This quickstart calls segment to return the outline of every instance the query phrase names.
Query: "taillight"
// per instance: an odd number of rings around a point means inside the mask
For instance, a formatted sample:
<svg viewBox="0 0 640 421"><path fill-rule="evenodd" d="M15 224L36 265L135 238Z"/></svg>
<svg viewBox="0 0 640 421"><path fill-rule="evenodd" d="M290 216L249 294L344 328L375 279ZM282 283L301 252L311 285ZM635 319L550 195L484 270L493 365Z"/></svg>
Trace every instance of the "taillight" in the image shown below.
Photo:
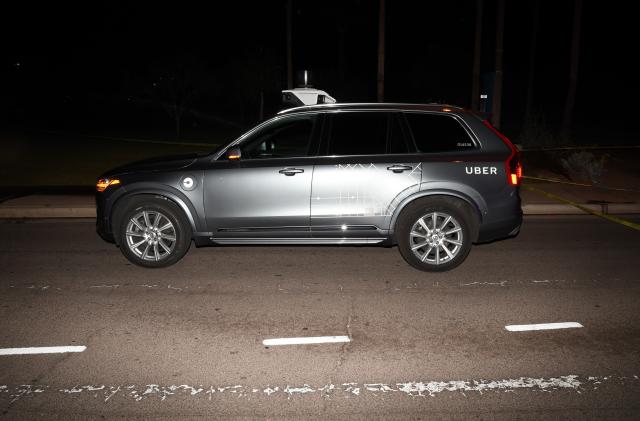
<svg viewBox="0 0 640 421"><path fill-rule="evenodd" d="M520 162L519 157L519 153L517 153L515 157L511 160L512 165L515 164L515 169L514 171L510 173L510 180L512 185L518 185L522 177L522 165Z"/></svg>
<svg viewBox="0 0 640 421"><path fill-rule="evenodd" d="M501 139L509 148L511 152L505 163L505 169L507 176L507 180L509 184L515 186L519 185L522 177L522 166L520 162L518 150L516 148L507 137L490 124L488 120L484 120L483 123L487 127Z"/></svg>

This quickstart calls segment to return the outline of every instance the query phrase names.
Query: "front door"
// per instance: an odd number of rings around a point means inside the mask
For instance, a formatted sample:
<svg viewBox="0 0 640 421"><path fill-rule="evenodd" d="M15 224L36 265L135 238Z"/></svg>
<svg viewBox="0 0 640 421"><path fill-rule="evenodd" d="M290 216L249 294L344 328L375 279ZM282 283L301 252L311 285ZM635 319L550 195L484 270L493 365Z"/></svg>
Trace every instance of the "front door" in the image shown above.
<svg viewBox="0 0 640 421"><path fill-rule="evenodd" d="M219 162L214 162L205 175L205 196L204 201L208 227L215 238L309 238L310 197L314 155L318 147L315 141L316 117L311 115L280 117L251 134L240 144L241 156L238 161L229 161L227 157L221 157Z"/></svg>

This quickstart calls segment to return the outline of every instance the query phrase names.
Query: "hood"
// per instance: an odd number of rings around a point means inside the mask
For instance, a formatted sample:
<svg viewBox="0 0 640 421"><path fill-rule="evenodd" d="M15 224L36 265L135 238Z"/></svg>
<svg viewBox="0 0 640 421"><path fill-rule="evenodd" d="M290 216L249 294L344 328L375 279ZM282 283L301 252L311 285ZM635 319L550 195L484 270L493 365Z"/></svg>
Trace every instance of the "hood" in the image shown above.
<svg viewBox="0 0 640 421"><path fill-rule="evenodd" d="M111 176L120 175L136 172L145 172L165 170L175 170L187 167L195 162L200 155L193 153L186 154L156 157L129 163L123 165L112 169L104 173L100 178L107 178Z"/></svg>

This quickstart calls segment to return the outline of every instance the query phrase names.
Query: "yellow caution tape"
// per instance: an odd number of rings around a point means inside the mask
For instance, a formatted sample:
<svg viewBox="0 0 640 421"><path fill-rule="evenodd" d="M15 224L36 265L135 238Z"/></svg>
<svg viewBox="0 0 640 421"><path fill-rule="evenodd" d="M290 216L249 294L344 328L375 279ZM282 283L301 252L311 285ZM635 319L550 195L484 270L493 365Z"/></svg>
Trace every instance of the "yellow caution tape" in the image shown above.
<svg viewBox="0 0 640 421"><path fill-rule="evenodd" d="M609 190L617 191L634 192L638 193L640 190L627 189L623 188L619 188L604 186L596 186L591 184L579 183L571 182L562 180L554 179L550 179L538 177L526 176L523 175L522 178L525 179L564 184L584 187L588 187Z"/></svg>
<svg viewBox="0 0 640 421"><path fill-rule="evenodd" d="M585 212L631 228L640 231L640 224L634 223L630 221L617 217L599 212L591 209L569 200L547 192L534 187L530 186L523 185L522 187L526 189L541 195L573 206Z"/></svg>
<svg viewBox="0 0 640 421"><path fill-rule="evenodd" d="M640 148L640 145L615 145L613 146L576 146L560 147L538 148L527 148L519 149L520 151L529 152L557 151L582 150L604 150L627 149L635 149Z"/></svg>

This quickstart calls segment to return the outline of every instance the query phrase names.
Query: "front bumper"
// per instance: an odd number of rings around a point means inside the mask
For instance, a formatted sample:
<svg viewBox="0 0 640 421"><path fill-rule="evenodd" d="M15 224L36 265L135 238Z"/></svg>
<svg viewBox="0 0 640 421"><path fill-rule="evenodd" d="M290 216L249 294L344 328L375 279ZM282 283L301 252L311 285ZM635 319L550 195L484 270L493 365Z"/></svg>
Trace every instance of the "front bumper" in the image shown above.
<svg viewBox="0 0 640 421"><path fill-rule="evenodd" d="M105 214L107 199L103 193L96 193L96 231L99 236L104 240L111 243L115 243L115 239L112 230L108 215Z"/></svg>

